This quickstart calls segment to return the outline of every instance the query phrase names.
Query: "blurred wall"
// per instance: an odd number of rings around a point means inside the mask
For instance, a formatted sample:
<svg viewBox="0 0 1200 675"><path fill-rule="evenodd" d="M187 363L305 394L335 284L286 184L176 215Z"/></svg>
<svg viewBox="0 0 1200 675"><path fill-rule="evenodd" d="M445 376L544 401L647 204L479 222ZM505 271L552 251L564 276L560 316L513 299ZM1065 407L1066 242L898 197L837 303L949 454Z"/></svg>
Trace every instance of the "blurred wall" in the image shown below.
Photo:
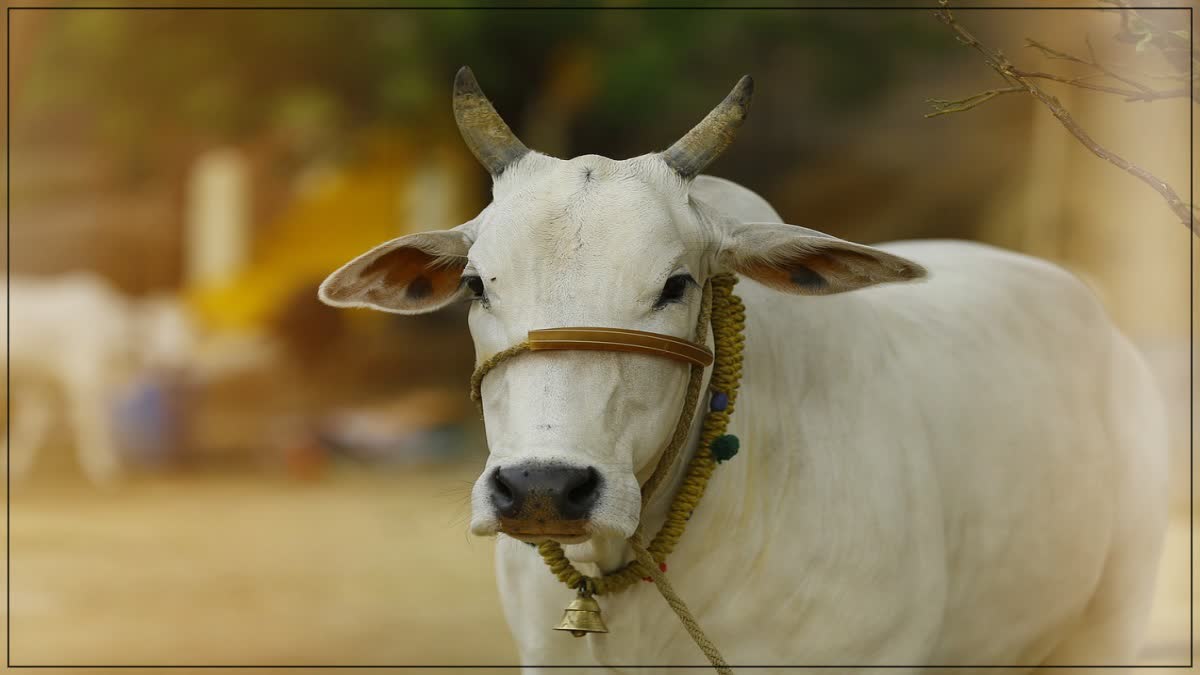
<svg viewBox="0 0 1200 675"><path fill-rule="evenodd" d="M392 340L394 324L304 305L317 281L341 259L402 231L453 227L487 203L487 176L467 158L449 114L450 80L458 66L469 62L505 117L533 148L564 156L594 152L622 158L666 147L707 112L745 71L756 75L754 110L737 143L711 170L760 191L792 222L865 242L929 236L978 239L1059 261L1092 282L1121 326L1150 354L1179 421L1187 340L1188 252L1196 245L1151 189L1084 150L1039 103L1024 95L1002 96L968 112L928 119L926 98L957 98L1002 84L975 52L957 45L949 31L924 11L596 12L580 8L568 11L127 12L21 10L13 13L12 261L14 274L47 275L83 268L99 271L131 294L167 289L186 291L203 307L245 311L224 324L209 311L214 329L248 321L285 339L314 338L296 346L308 372L325 356L356 357L320 346L376 334L400 365L415 343ZM1140 50L1119 38L1120 22L1114 12L961 11L958 19L1026 69L1072 74L1081 68L1023 46L1029 36L1065 51L1096 56L1140 73L1170 73L1173 65L1155 48ZM249 261L224 287L196 289L185 281L187 191L198 157L223 147L246 158ZM1046 83L1096 140L1187 192L1189 100L1134 103L1056 83ZM459 340L438 359L464 359L465 326L457 326ZM447 173L431 172L430 156L450 157Z"/></svg>

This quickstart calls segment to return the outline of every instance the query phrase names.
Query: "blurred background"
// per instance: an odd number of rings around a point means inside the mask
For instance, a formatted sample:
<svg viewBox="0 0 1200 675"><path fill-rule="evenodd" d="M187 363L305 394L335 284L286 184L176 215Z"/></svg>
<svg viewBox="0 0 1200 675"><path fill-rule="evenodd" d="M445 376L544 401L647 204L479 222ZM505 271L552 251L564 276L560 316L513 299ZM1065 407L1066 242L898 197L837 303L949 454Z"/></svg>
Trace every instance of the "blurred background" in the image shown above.
<svg viewBox="0 0 1200 675"><path fill-rule="evenodd" d="M404 233L456 226L487 204L491 182L460 141L449 106L453 73L469 64L501 113L529 147L560 157L591 153L623 158L665 148L706 114L745 72L757 79L753 111L737 142L708 172L738 181L766 196L788 221L862 242L938 237L974 239L1049 258L1087 279L1154 366L1166 397L1173 431L1172 521L1144 663L1187 663L1188 637L1189 258L1197 244L1155 191L1087 152L1038 102L1025 95L1004 95L966 112L925 119L929 98L958 99L1004 83L928 11L264 10L239 11L23 9L10 12L10 255L11 661L17 664L483 664L515 661L490 570L493 543L466 535L469 489L485 454L480 420L466 397L473 356L464 307L408 318L324 307L315 290L327 273L371 246ZM1095 71L1024 46L1027 38L1143 76L1155 87L1188 86L1188 13L1153 11L1151 39L1112 11L961 11L958 20L1025 69L1079 77ZM1189 98L1144 103L1050 81L1045 84L1098 142L1189 193Z"/></svg>

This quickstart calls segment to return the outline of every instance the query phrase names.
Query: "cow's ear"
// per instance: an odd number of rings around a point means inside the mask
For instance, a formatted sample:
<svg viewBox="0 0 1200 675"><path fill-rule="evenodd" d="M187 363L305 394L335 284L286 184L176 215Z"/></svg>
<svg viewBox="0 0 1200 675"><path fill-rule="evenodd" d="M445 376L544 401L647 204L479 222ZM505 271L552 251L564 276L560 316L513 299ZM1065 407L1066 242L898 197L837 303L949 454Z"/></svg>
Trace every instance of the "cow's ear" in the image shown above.
<svg viewBox="0 0 1200 675"><path fill-rule="evenodd" d="M466 263L471 242L466 231L461 228L451 230L423 232L401 237L378 246L349 262L329 276L320 286L319 298L327 304L339 307L367 307L400 314L416 314L434 311L454 301L464 294L461 281L461 273Z"/></svg>
<svg viewBox="0 0 1200 675"><path fill-rule="evenodd" d="M882 283L904 281L922 278L927 274L922 265L879 249L838 239L807 228L777 223L739 223L726 226L718 257L719 265L784 292L807 295L818 295L844 292Z"/></svg>

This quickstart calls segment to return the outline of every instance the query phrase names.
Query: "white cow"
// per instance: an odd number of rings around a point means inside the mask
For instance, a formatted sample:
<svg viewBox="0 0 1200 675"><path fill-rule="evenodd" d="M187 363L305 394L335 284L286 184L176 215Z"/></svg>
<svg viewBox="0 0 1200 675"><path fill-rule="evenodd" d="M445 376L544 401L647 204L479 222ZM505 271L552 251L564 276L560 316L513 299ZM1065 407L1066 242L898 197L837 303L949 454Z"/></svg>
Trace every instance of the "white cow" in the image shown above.
<svg viewBox="0 0 1200 675"><path fill-rule="evenodd" d="M473 300L469 321L479 362L523 340L528 330L562 326L620 327L690 338L700 305L700 288L714 273L736 272L748 315L744 377L730 432L741 438L742 453L720 466L670 561L668 577L730 664L848 666L997 665L1102 665L1134 663L1149 608L1166 517L1166 439L1158 396L1143 362L1083 283L1053 264L986 246L956 241L914 241L866 247L786 224L764 200L742 186L698 174L729 142L746 112L751 87L747 78L703 122L667 151L620 161L589 155L563 161L529 151L512 135L465 68L456 80L455 109L466 142L494 177L493 202L472 221L452 230L414 234L385 243L342 267L323 284L320 296L330 304L417 314L465 297ZM610 571L632 557L625 540L639 523L656 533L682 471L639 513L639 489L666 444L685 399L686 366L636 353L559 351L524 354L506 360L483 379L482 395L490 457L473 491L472 533L498 536L496 570L504 607L523 664L592 665L605 672L632 672L626 665L705 664L702 655L654 588L646 583L599 599L610 633L576 638L552 630L573 594L551 575L531 543L555 538L586 572ZM512 503L541 495L540 521Z"/></svg>
<svg viewBox="0 0 1200 675"><path fill-rule="evenodd" d="M16 480L28 474L54 420L56 408L66 413L58 419L72 427L79 463L90 480L101 485L119 476L120 464L111 423L115 390L143 368L178 369L184 365L194 346L193 326L183 306L169 298L130 300L97 275L81 272L53 278L12 278L8 284L9 320L8 364L11 376L9 435L9 468Z"/></svg>

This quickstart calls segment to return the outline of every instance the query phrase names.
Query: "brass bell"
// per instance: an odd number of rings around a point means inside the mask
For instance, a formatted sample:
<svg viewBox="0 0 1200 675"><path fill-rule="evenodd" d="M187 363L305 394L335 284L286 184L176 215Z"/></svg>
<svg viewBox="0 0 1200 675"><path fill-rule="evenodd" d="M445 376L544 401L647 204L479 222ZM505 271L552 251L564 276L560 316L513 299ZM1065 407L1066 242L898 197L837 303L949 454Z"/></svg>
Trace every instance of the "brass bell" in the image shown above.
<svg viewBox="0 0 1200 675"><path fill-rule="evenodd" d="M598 603L590 596L585 596L581 594L573 600L565 610L563 619L553 630L568 631L575 637L582 637L588 633L607 633L608 629L604 623Z"/></svg>

